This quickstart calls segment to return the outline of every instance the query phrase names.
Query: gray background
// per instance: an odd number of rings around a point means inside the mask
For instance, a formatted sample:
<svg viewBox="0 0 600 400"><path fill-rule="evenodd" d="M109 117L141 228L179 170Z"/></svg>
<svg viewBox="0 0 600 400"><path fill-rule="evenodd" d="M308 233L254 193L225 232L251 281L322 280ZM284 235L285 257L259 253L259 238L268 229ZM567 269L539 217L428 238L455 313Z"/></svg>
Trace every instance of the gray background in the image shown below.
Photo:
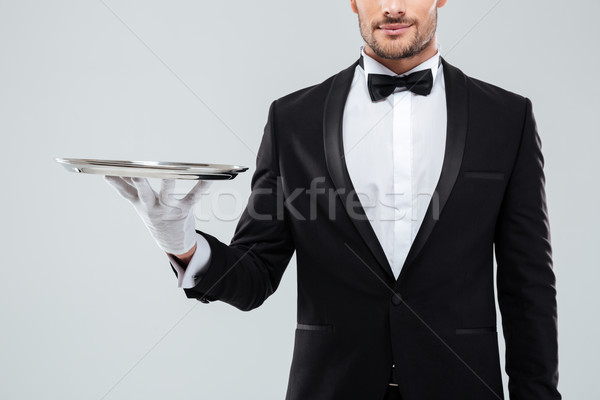
<svg viewBox="0 0 600 400"><path fill-rule="evenodd" d="M295 325L295 260L290 264L278 291L260 308L247 314L219 302L206 306L184 297L162 252L154 244L136 214L100 177L69 174L53 162L53 157L86 157L236 163L252 167L250 172L225 185L245 199L270 101L287 93L320 82L355 61L362 41L348 1L205 1L25 0L0 2L0 106L2 211L0 289L0 398L122 399L149 398L283 399L285 392ZM600 146L598 120L598 16L600 8L598 1L451 0L440 12L439 39L444 57L468 74L532 98L546 159L547 187L559 295L560 389L566 398L598 398L600 391L597 384L598 336L597 308L599 227L597 165L593 156ZM228 243L237 222L212 220L197 225ZM224 200L222 207L235 209L235 204Z"/></svg>

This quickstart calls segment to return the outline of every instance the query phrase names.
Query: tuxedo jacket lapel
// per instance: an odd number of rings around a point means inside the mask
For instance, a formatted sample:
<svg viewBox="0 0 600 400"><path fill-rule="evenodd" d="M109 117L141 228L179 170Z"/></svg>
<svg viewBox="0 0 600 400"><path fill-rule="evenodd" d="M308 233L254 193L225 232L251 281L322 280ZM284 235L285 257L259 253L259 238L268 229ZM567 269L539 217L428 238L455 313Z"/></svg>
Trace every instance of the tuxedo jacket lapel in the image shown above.
<svg viewBox="0 0 600 400"><path fill-rule="evenodd" d="M395 280L391 267L380 243L363 208L359 204L359 200L350 178L345 160L343 146L343 117L344 109L358 61L335 76L325 102L323 125L324 146L327 168L340 198L355 227L388 279ZM418 255L432 232L456 181L461 165L466 137L468 110L468 101L465 75L458 69L449 64L442 58L446 91L447 113L447 128L445 152L441 174L424 219L410 250L398 280L403 280L411 264Z"/></svg>
<svg viewBox="0 0 600 400"><path fill-rule="evenodd" d="M358 61L338 74L334 79L325 102L325 106L323 122L324 140L324 148L327 166L330 175L339 197L349 215L351 220L373 255L386 274L386 280L394 280L394 276L385 254L369 221L363 208L359 205L359 200L350 178L344 156L343 141L343 117L344 109L356 68Z"/></svg>
<svg viewBox="0 0 600 400"><path fill-rule="evenodd" d="M423 221L413 242L399 277L398 281L404 280L417 256L423 248L440 217L457 179L462 162L466 139L468 119L468 93L466 83L466 76L457 68L449 64L441 57L444 72L447 112L447 125L445 151L441 174L430 202Z"/></svg>

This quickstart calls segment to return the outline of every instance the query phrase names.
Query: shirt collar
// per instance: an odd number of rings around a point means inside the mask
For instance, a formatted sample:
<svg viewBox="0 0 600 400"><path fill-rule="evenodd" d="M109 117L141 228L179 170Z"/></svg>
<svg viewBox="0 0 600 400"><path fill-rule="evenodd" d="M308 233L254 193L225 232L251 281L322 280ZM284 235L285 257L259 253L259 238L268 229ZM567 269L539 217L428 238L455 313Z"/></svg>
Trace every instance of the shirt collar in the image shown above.
<svg viewBox="0 0 600 400"><path fill-rule="evenodd" d="M363 64L365 84L367 84L369 74L381 74L394 76L398 75L365 53L363 45L360 49L363 60ZM408 71L397 76L403 76L420 70L431 69L433 76L433 82L435 83L440 64L440 58L441 46L438 42L437 47L437 51L435 55Z"/></svg>

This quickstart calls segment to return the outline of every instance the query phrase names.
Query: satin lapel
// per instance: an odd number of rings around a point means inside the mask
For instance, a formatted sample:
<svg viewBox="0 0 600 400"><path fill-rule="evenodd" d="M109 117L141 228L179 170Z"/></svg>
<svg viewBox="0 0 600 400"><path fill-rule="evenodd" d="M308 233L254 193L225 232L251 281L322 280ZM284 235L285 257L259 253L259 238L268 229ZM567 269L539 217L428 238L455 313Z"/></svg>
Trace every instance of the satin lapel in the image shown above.
<svg viewBox="0 0 600 400"><path fill-rule="evenodd" d="M410 268L412 263L421 251L440 217L458 176L463 157L466 138L468 119L468 95L465 75L457 68L449 64L442 58L445 84L447 111L447 131L444 158L440 177L421 226L408 254L398 280L403 280Z"/></svg>
<svg viewBox="0 0 600 400"><path fill-rule="evenodd" d="M324 146L327 167L335 187L346 211L360 235L386 274L388 279L395 280L394 276L384 251L360 203L350 178L345 160L343 146L343 116L345 105L353 79L358 60L351 66L337 75L333 81L325 103L323 124Z"/></svg>

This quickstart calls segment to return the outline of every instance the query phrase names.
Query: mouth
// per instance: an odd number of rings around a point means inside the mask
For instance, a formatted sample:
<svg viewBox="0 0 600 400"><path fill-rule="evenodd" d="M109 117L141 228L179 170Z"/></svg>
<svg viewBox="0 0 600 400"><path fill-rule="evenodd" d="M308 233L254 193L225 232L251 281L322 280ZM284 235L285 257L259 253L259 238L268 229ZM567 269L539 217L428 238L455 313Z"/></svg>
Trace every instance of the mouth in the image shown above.
<svg viewBox="0 0 600 400"><path fill-rule="evenodd" d="M385 25L380 25L379 28L384 34L392 36L393 35L399 35L407 31L413 25L411 24L383 24Z"/></svg>

